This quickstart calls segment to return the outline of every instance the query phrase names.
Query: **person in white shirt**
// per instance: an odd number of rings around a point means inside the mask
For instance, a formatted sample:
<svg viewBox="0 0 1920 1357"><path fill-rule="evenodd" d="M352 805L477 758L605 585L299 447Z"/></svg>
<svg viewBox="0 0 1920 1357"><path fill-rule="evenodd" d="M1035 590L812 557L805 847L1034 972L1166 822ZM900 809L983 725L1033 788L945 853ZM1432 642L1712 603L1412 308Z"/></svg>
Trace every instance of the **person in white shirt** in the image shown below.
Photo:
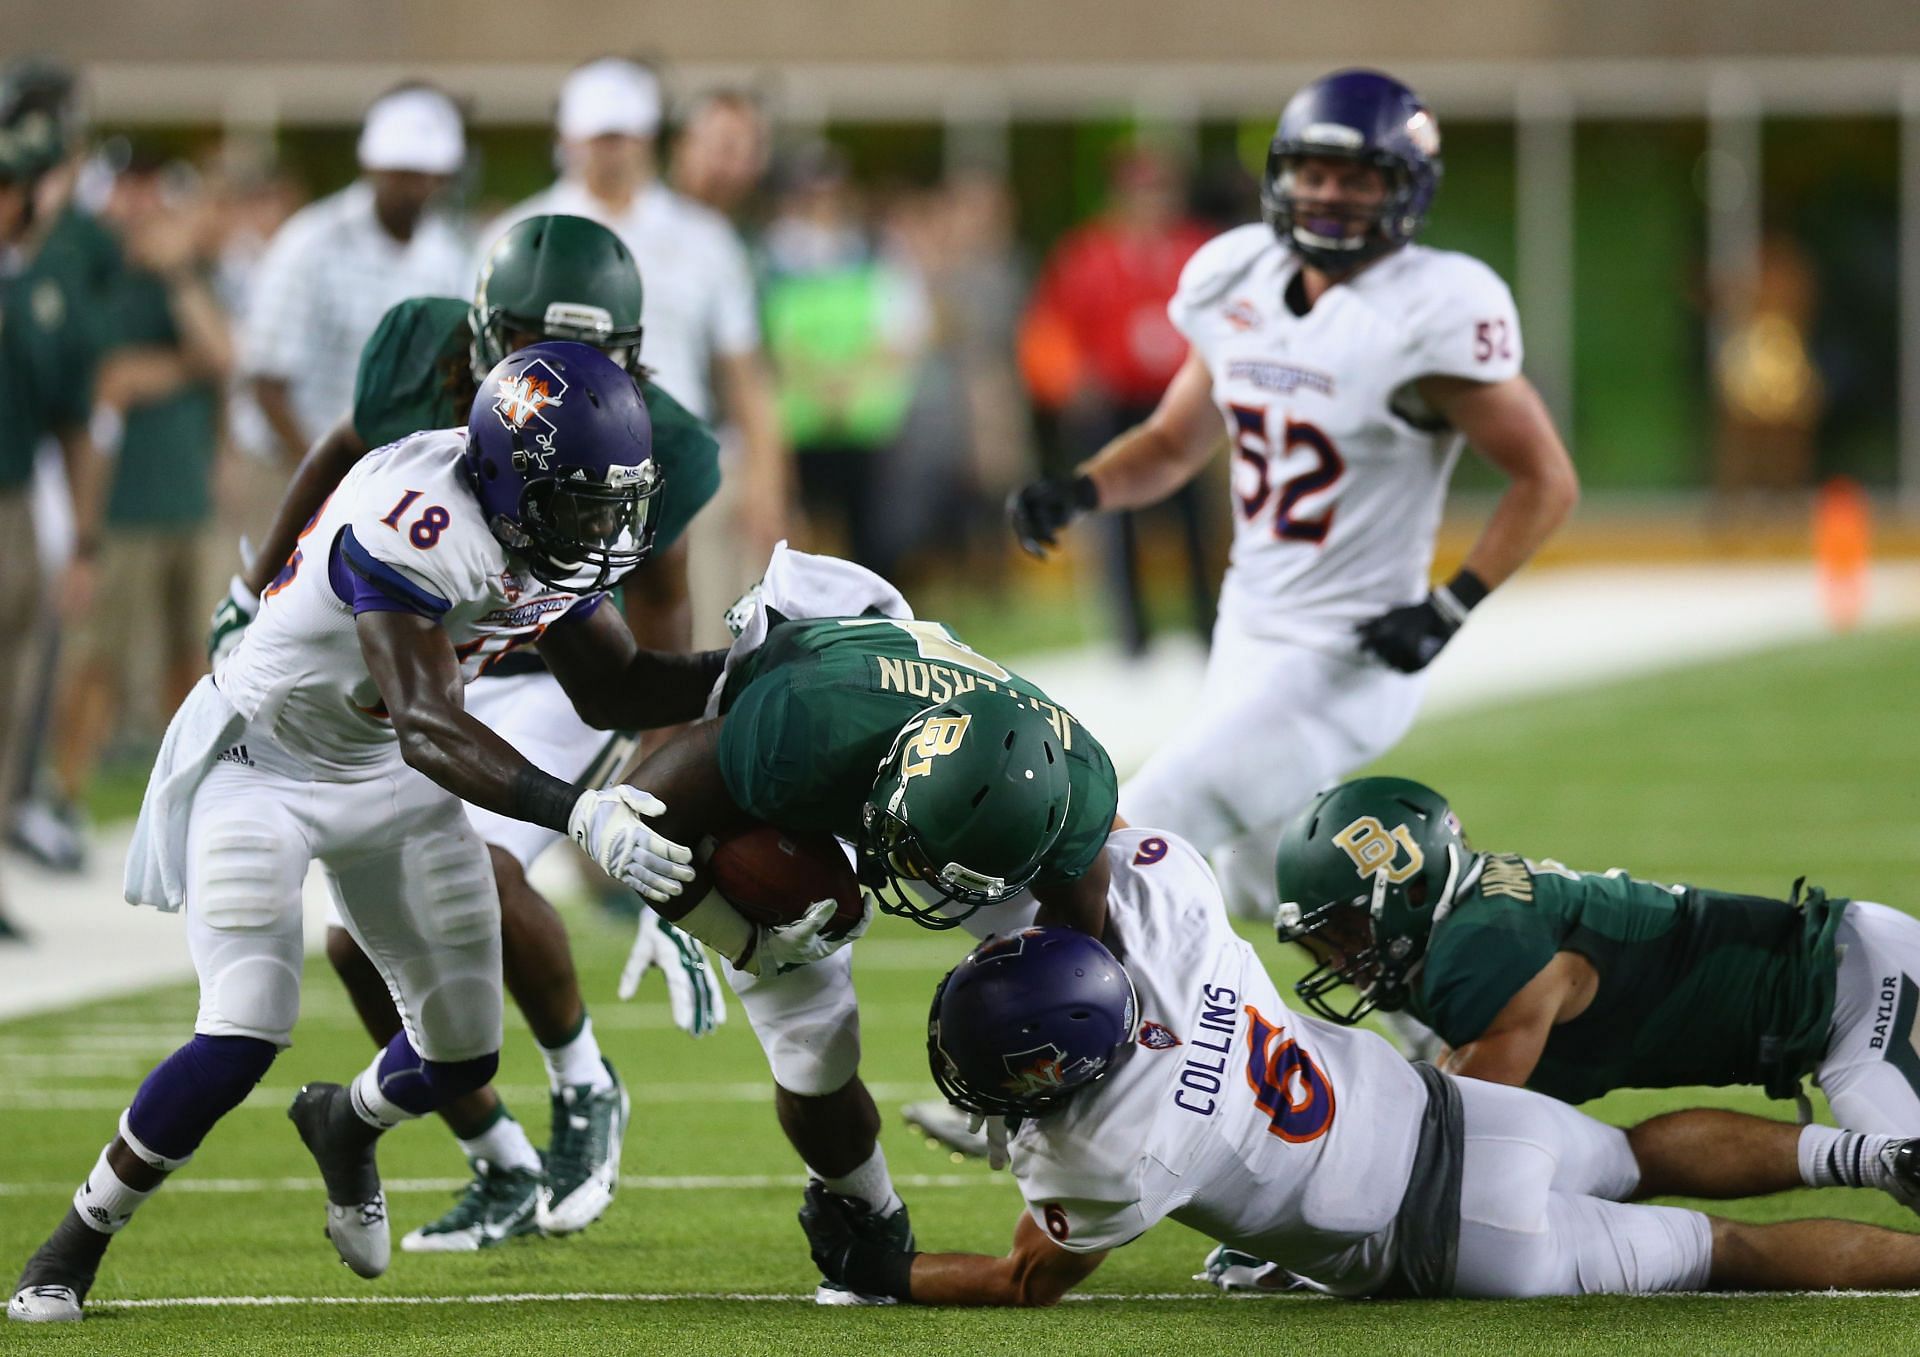
<svg viewBox="0 0 1920 1357"><path fill-rule="evenodd" d="M486 248L515 221L537 214L569 214L596 220L621 236L639 264L648 302L641 357L659 385L699 418L714 424L717 410L740 432L737 465L724 467L722 497L689 530L693 553L702 555L703 538L722 537L728 555L748 564L747 584L785 531L790 475L761 344L752 268L745 247L724 216L671 189L660 179L656 143L663 108L658 80L644 66L609 56L574 69L562 87L555 121L562 175L552 186L509 209L481 234ZM720 617L741 591L730 586L710 594L694 580L693 601L697 644L723 644Z"/></svg>
<svg viewBox="0 0 1920 1357"><path fill-rule="evenodd" d="M1070 478L1036 481L1015 494L1009 511L1022 545L1040 555L1079 513L1145 507L1193 479L1216 454L1224 424L1231 457L1235 530L1206 677L1189 721L1121 789L1123 818L1176 830L1216 860L1231 907L1249 915L1271 907L1271 869L1282 827L1312 796L1388 751L1412 724L1425 686L1423 671L1480 600L1516 572L1563 522L1577 498L1577 476L1544 404L1522 373L1518 317L1506 284L1478 259L1413 243L1439 181L1439 131L1430 111L1407 86L1375 71L1339 71L1307 86L1288 103L1273 141L1262 192L1265 221L1232 229L1204 245L1187 263L1168 313L1192 349L1149 419L1113 440ZM1452 469L1464 444L1500 470L1509 484L1460 570L1445 584L1429 589L1435 538Z"/></svg>
<svg viewBox="0 0 1920 1357"><path fill-rule="evenodd" d="M800 1218L815 1260L829 1280L864 1294L929 1305L1051 1305L1094 1271L1106 1255L1169 1218L1221 1242L1199 1281L1256 1280L1343 1296L1504 1298L1687 1290L1904 1289L1920 1284L1920 1235L1850 1221L1794 1219L1756 1225L1644 1201L1651 1196L1739 1199L1806 1185L1879 1189L1920 1210L1920 1140L1780 1122L1712 1108L1676 1111L1623 1130L1544 1095L1407 1064L1381 1036L1290 1012L1251 946L1231 930L1213 874L1193 847L1163 830L1115 831L1104 848L1111 877L1101 941L1070 928L1032 927L986 939L939 984L928 1024L932 1077L960 1107L1014 1128L1005 1145L1024 1203L1008 1255L920 1252L879 1227L868 1206L813 1183Z"/></svg>
<svg viewBox="0 0 1920 1357"><path fill-rule="evenodd" d="M447 94L426 85L408 84L384 95L368 109L356 150L363 176L350 186L297 212L276 233L255 273L243 333L242 361L256 400L277 438L289 471L350 404L359 354L386 311L402 299L423 295L465 295L470 283L470 246L449 221L431 209L466 160L461 113Z"/></svg>

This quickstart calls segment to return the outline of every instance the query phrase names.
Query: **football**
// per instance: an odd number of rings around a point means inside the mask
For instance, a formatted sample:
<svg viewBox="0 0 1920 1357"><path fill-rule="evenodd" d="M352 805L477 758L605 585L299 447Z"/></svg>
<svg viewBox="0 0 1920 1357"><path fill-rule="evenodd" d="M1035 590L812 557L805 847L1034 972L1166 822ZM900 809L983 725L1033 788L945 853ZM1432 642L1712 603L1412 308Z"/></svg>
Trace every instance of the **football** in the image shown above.
<svg viewBox="0 0 1920 1357"><path fill-rule="evenodd" d="M812 904L825 898L834 898L839 906L825 932L828 937L840 936L857 923L864 909L856 876L841 843L827 832L788 832L763 823L717 843L707 866L716 887L750 922L777 925L798 921Z"/></svg>

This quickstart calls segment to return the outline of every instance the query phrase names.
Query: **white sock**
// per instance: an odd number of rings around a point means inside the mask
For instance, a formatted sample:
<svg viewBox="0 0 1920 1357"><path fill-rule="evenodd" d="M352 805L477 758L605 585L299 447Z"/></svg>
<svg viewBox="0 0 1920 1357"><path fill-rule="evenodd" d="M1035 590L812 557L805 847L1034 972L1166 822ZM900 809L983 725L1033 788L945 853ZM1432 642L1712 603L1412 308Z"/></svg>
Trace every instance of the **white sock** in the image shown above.
<svg viewBox="0 0 1920 1357"><path fill-rule="evenodd" d="M595 1090L611 1087L612 1079L605 1065L593 1031L590 1016L585 1016L578 1033L569 1041L558 1047L539 1046L547 1071L551 1089L557 1094L562 1087L585 1084Z"/></svg>
<svg viewBox="0 0 1920 1357"><path fill-rule="evenodd" d="M350 1088L351 1109L365 1122L384 1131L390 1129L404 1121L415 1119L418 1115L392 1102L381 1092L379 1067L383 1052L376 1055L372 1063L356 1077Z"/></svg>
<svg viewBox="0 0 1920 1357"><path fill-rule="evenodd" d="M543 1166L523 1127L502 1106L499 1116L488 1129L472 1139L459 1139L459 1144L470 1160L484 1160L498 1169L522 1169L539 1172Z"/></svg>
<svg viewBox="0 0 1920 1357"><path fill-rule="evenodd" d="M125 1184L109 1164L107 1148L103 1148L93 1170L74 1195L73 1206L83 1222L96 1231L110 1235L119 1232L130 1220L134 1211L158 1188L139 1192Z"/></svg>
<svg viewBox="0 0 1920 1357"><path fill-rule="evenodd" d="M1798 1161L1801 1177L1808 1186L1827 1187L1835 1186L1881 1188L1887 1184L1889 1173L1881 1158L1881 1149L1898 1138L1890 1136L1853 1132L1811 1123L1802 1129L1798 1145Z"/></svg>
<svg viewBox="0 0 1920 1357"><path fill-rule="evenodd" d="M882 1217L890 1215L903 1204L892 1184L883 1150L877 1143L872 1155L852 1172L840 1177L817 1176L830 1191L862 1201Z"/></svg>

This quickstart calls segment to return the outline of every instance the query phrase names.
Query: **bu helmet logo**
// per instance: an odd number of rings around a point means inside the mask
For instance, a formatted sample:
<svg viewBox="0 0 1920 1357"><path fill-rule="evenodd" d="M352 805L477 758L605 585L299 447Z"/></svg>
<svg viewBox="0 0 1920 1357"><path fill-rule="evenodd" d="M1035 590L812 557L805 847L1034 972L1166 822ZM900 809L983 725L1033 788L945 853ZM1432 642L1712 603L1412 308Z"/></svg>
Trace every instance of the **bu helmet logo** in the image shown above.
<svg viewBox="0 0 1920 1357"><path fill-rule="evenodd" d="M555 424L541 412L548 408L562 405L567 383L543 361L534 361L518 374L501 380L494 408L503 425L509 429L530 436L531 447L526 448L523 455L544 470L551 470Z"/></svg>
<svg viewBox="0 0 1920 1357"><path fill-rule="evenodd" d="M1424 853L1405 824L1397 824L1389 831L1377 817L1366 815L1356 819L1332 837L1332 842L1346 853L1361 877L1383 874L1389 883L1399 885L1417 874L1424 867ZM1406 855L1404 862L1395 863L1402 852Z"/></svg>
<svg viewBox="0 0 1920 1357"><path fill-rule="evenodd" d="M953 717L932 717L909 739L903 752L901 774L903 784L915 777L931 773L933 759L953 753L960 747L972 718L970 714Z"/></svg>

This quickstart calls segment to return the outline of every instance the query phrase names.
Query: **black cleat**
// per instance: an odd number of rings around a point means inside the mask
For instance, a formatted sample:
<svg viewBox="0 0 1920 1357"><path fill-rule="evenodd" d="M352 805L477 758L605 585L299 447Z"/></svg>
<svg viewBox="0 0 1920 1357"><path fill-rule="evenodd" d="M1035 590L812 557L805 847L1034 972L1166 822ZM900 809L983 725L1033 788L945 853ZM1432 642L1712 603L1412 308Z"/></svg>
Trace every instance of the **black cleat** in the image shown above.
<svg viewBox="0 0 1920 1357"><path fill-rule="evenodd" d="M8 1308L8 1319L23 1322L73 1322L83 1318L83 1305L111 1236L90 1228L70 1206L64 1219L26 1264Z"/></svg>

